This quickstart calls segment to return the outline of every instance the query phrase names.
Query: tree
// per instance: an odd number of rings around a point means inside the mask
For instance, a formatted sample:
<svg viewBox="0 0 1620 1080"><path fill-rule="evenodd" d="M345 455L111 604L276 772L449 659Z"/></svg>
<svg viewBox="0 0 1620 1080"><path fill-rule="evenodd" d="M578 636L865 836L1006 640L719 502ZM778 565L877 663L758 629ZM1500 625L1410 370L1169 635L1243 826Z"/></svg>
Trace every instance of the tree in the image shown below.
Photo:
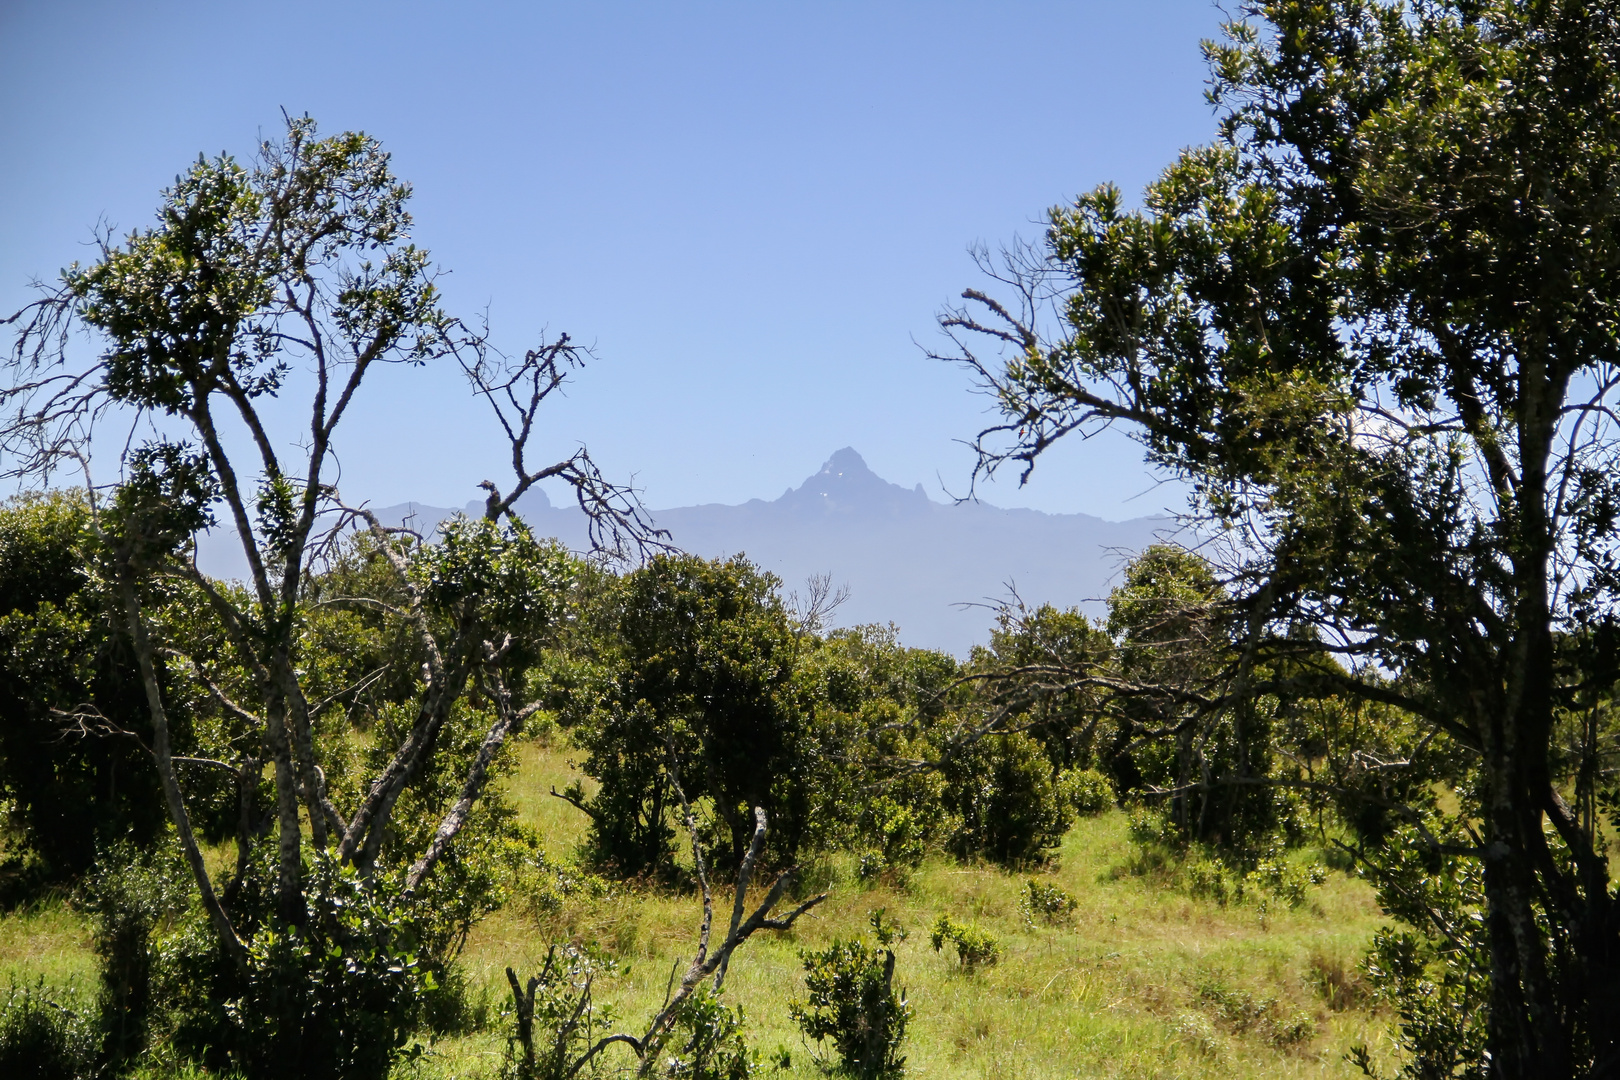
<svg viewBox="0 0 1620 1080"><path fill-rule="evenodd" d="M1122 423L1143 441L1150 460L1191 481L1206 528L1231 540L1222 607L1235 644L1223 692L1228 703L1272 692L1396 711L1385 758L1333 744L1334 777L1297 780L1296 787L1382 804L1436 881L1480 867L1483 914L1477 928L1433 888L1402 911L1489 979L1484 1059L1425 1058L1421 1025L1407 1024L1417 1069L1465 1067L1504 1077L1612 1074L1620 1065L1620 927L1598 807L1613 774L1602 744L1615 681L1620 493L1615 414L1620 355L1620 5L1600 0L1278 3L1247 4L1222 43L1208 46L1220 139L1182 153L1132 211L1109 185L1051 212L1045 242L984 263L1006 292L969 291L942 323L957 345L944 356L969 366L1002 414L979 438L979 477L1014 463L1024 480L1053 442ZM1403 795L1441 747L1465 763L1459 812L1450 815ZM1380 882L1395 883L1391 857L1363 847Z"/></svg>
<svg viewBox="0 0 1620 1080"><path fill-rule="evenodd" d="M68 882L91 867L98 847L125 837L148 842L161 830L164 819L155 776L144 754L127 740L86 739L64 729L62 717L90 699L125 726L147 731L139 681L127 651L121 647L103 589L86 567L96 560L96 542L88 527L88 509L80 499L59 495L21 498L0 508L0 716L0 788L11 802L11 826L23 843L12 845L0 874L0 896L7 902L27 899L42 886Z"/></svg>
<svg viewBox="0 0 1620 1080"><path fill-rule="evenodd" d="M319 937L308 888L349 888L334 872L307 873L306 854L346 867L371 888L400 797L433 763L444 733L472 693L486 706L486 733L464 768L464 784L422 849L398 856L398 886L408 898L453 845L502 745L537 707L522 700L524 674L561 591L563 557L510 518L513 503L537 482L552 477L572 485L603 541L640 542L652 535L630 491L604 481L583 449L545 468L529 464L538 410L585 355L564 336L509 360L442 308L428 253L409 242L408 185L397 181L377 140L352 132L321 139L309 118L289 118L284 141L264 143L251 168L228 157L200 159L165 192L157 223L116 243L104 236L96 262L73 266L17 315L0 435L6 475L42 483L77 464L103 556L99 566L136 667L150 725L149 748L172 822L219 944L241 973L280 946L261 943L210 878L193 827L193 810L175 760L171 679L184 675L237 725L236 760L209 762L248 792L269 763L275 789L275 926ZM380 365L458 364L510 439L513 482L504 492L491 482L482 518L456 521L435 544L383 525L368 510L344 506L333 480L337 430ZM375 555L392 571L396 604L368 596L325 598L381 610L410 633L419 657L408 715L375 775L341 808L328 785L329 751L315 737L322 715L353 697L355 688L319 697L309 686L306 600L312 575L345 525L357 522L370 535ZM220 517L237 532L250 574L240 589L209 579L196 568L195 540ZM108 488L92 484L92 439L114 419L159 433L116 456L118 483ZM307 423L301 432L282 432L269 401L307 390ZM210 624L207 650L168 630L177 605ZM257 838L244 813L237 868L244 871ZM101 346L87 362L71 344L81 328ZM121 735L115 719L91 707L81 719Z"/></svg>
<svg viewBox="0 0 1620 1080"><path fill-rule="evenodd" d="M799 776L806 764L798 750L803 717L793 689L798 642L773 576L761 572L743 557L711 561L691 556L659 555L623 578L612 601L611 629L598 644L599 671L594 694L575 694L572 709L577 741L589 753L583 769L602 784L588 804L578 792L568 796L590 816L597 856L630 874L664 868L673 852L674 833L668 822L675 805L667 761L672 747L694 798L708 799L723 839L721 854L727 868L739 865L753 833L750 807L764 807L776 824L779 858L793 858L804 832L807 792Z"/></svg>

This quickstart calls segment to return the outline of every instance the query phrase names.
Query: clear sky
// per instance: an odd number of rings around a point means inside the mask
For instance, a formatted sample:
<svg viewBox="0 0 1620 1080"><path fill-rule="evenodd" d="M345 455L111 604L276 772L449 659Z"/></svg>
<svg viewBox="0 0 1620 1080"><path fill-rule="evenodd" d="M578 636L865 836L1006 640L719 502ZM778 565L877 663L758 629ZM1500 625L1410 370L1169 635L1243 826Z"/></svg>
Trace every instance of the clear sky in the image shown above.
<svg viewBox="0 0 1620 1080"><path fill-rule="evenodd" d="M1072 0L1049 3L702 3L114 2L0 0L0 307L11 312L27 298L25 282L83 257L98 218L125 230L150 222L160 189L201 152L251 155L257 137L278 132L281 109L312 114L327 132L356 127L380 137L414 190L415 236L446 269L449 307L467 316L487 308L496 342L519 351L543 328L595 344L598 357L551 416L549 444L559 456L582 440L613 478L634 476L652 507L771 498L810 475L833 450L852 444L885 479L962 492L973 458L961 445L986 419L962 372L925 359L917 343L936 342L935 313L976 279L967 246L1038 234L1044 209L1108 179L1134 194L1183 147L1212 137L1199 41L1216 33L1221 15L1207 0ZM501 478L502 448L454 372L394 371L371 388L341 444L345 496L459 506L483 477ZM1155 488L1135 446L1119 438L1055 450L1022 491L1003 483L981 493L994 504L1125 518L1176 507L1175 488Z"/></svg>

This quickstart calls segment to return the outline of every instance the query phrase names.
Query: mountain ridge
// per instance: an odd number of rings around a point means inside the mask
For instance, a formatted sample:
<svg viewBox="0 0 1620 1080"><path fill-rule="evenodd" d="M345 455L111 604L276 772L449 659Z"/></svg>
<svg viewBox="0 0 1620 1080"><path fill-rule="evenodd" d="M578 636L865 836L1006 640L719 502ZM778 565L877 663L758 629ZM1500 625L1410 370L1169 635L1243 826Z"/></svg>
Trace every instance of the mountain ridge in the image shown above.
<svg viewBox="0 0 1620 1080"><path fill-rule="evenodd" d="M831 454L820 470L772 501L757 498L738 504L710 503L651 511L651 517L680 549L709 558L743 554L782 579L784 590L799 589L812 574L830 574L834 586L849 585L850 599L835 615L836 624L896 623L905 643L963 655L986 639L993 620L992 606L1015 589L1025 601L1077 607L1097 615L1125 560L1176 527L1173 517L1149 516L1116 522L1084 514L1053 514L976 502L935 503L920 484L910 489L877 476L851 446ZM534 488L514 508L538 535L552 536L576 551L588 547L586 520L577 506L554 507L543 491ZM456 512L482 513L481 499L456 510L409 502L377 509L378 517L390 525L406 521L425 533ZM227 564L235 537L211 536L198 557L205 571L223 577L242 576Z"/></svg>

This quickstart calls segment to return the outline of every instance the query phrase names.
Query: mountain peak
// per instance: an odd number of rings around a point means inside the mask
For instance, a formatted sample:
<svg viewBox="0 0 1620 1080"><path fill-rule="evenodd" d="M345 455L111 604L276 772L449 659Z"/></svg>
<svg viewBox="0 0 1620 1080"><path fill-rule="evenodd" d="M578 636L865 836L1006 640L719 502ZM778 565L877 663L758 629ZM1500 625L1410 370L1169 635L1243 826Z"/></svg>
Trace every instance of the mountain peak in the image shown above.
<svg viewBox="0 0 1620 1080"><path fill-rule="evenodd" d="M860 454L852 447L845 447L835 452L824 464L819 476L842 476L848 474L852 476L872 475L871 471Z"/></svg>
<svg viewBox="0 0 1620 1080"><path fill-rule="evenodd" d="M803 512L820 513L827 512L869 514L915 513L928 507L929 501L920 486L914 490L890 483L874 473L854 447L845 447L832 454L819 471L797 488L791 489L778 500Z"/></svg>

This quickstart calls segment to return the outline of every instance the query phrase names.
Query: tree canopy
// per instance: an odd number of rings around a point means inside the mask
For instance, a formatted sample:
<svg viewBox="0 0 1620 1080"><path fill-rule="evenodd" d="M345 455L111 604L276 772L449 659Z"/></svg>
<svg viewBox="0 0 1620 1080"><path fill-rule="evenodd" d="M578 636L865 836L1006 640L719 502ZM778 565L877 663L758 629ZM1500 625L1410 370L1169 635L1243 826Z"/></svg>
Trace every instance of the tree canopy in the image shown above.
<svg viewBox="0 0 1620 1080"><path fill-rule="evenodd" d="M1002 414L978 439L980 476L1014 465L1025 479L1054 441L1122 424L1144 443L1149 459L1192 481L1207 534L1225 541L1224 613L1234 645L1217 706L1279 693L1397 710L1415 722L1330 780L1294 778L1391 805L1415 842L1459 881L1481 866L1483 922L1476 928L1440 900L1405 905L1416 925L1449 941L1487 987L1483 1040L1492 1076L1606 1074L1620 1062L1620 928L1599 808L1614 768L1599 734L1614 687L1620 491L1616 418L1620 251L1620 5L1582 0L1390 3L1337 0L1247 4L1208 51L1221 138L1182 153L1133 208L1109 185L1051 211L1044 241L983 261L997 283L941 319L959 348L941 354L971 368ZM1423 799L1440 748L1458 755L1461 811L1443 815ZM1387 885L1399 869L1367 850Z"/></svg>

